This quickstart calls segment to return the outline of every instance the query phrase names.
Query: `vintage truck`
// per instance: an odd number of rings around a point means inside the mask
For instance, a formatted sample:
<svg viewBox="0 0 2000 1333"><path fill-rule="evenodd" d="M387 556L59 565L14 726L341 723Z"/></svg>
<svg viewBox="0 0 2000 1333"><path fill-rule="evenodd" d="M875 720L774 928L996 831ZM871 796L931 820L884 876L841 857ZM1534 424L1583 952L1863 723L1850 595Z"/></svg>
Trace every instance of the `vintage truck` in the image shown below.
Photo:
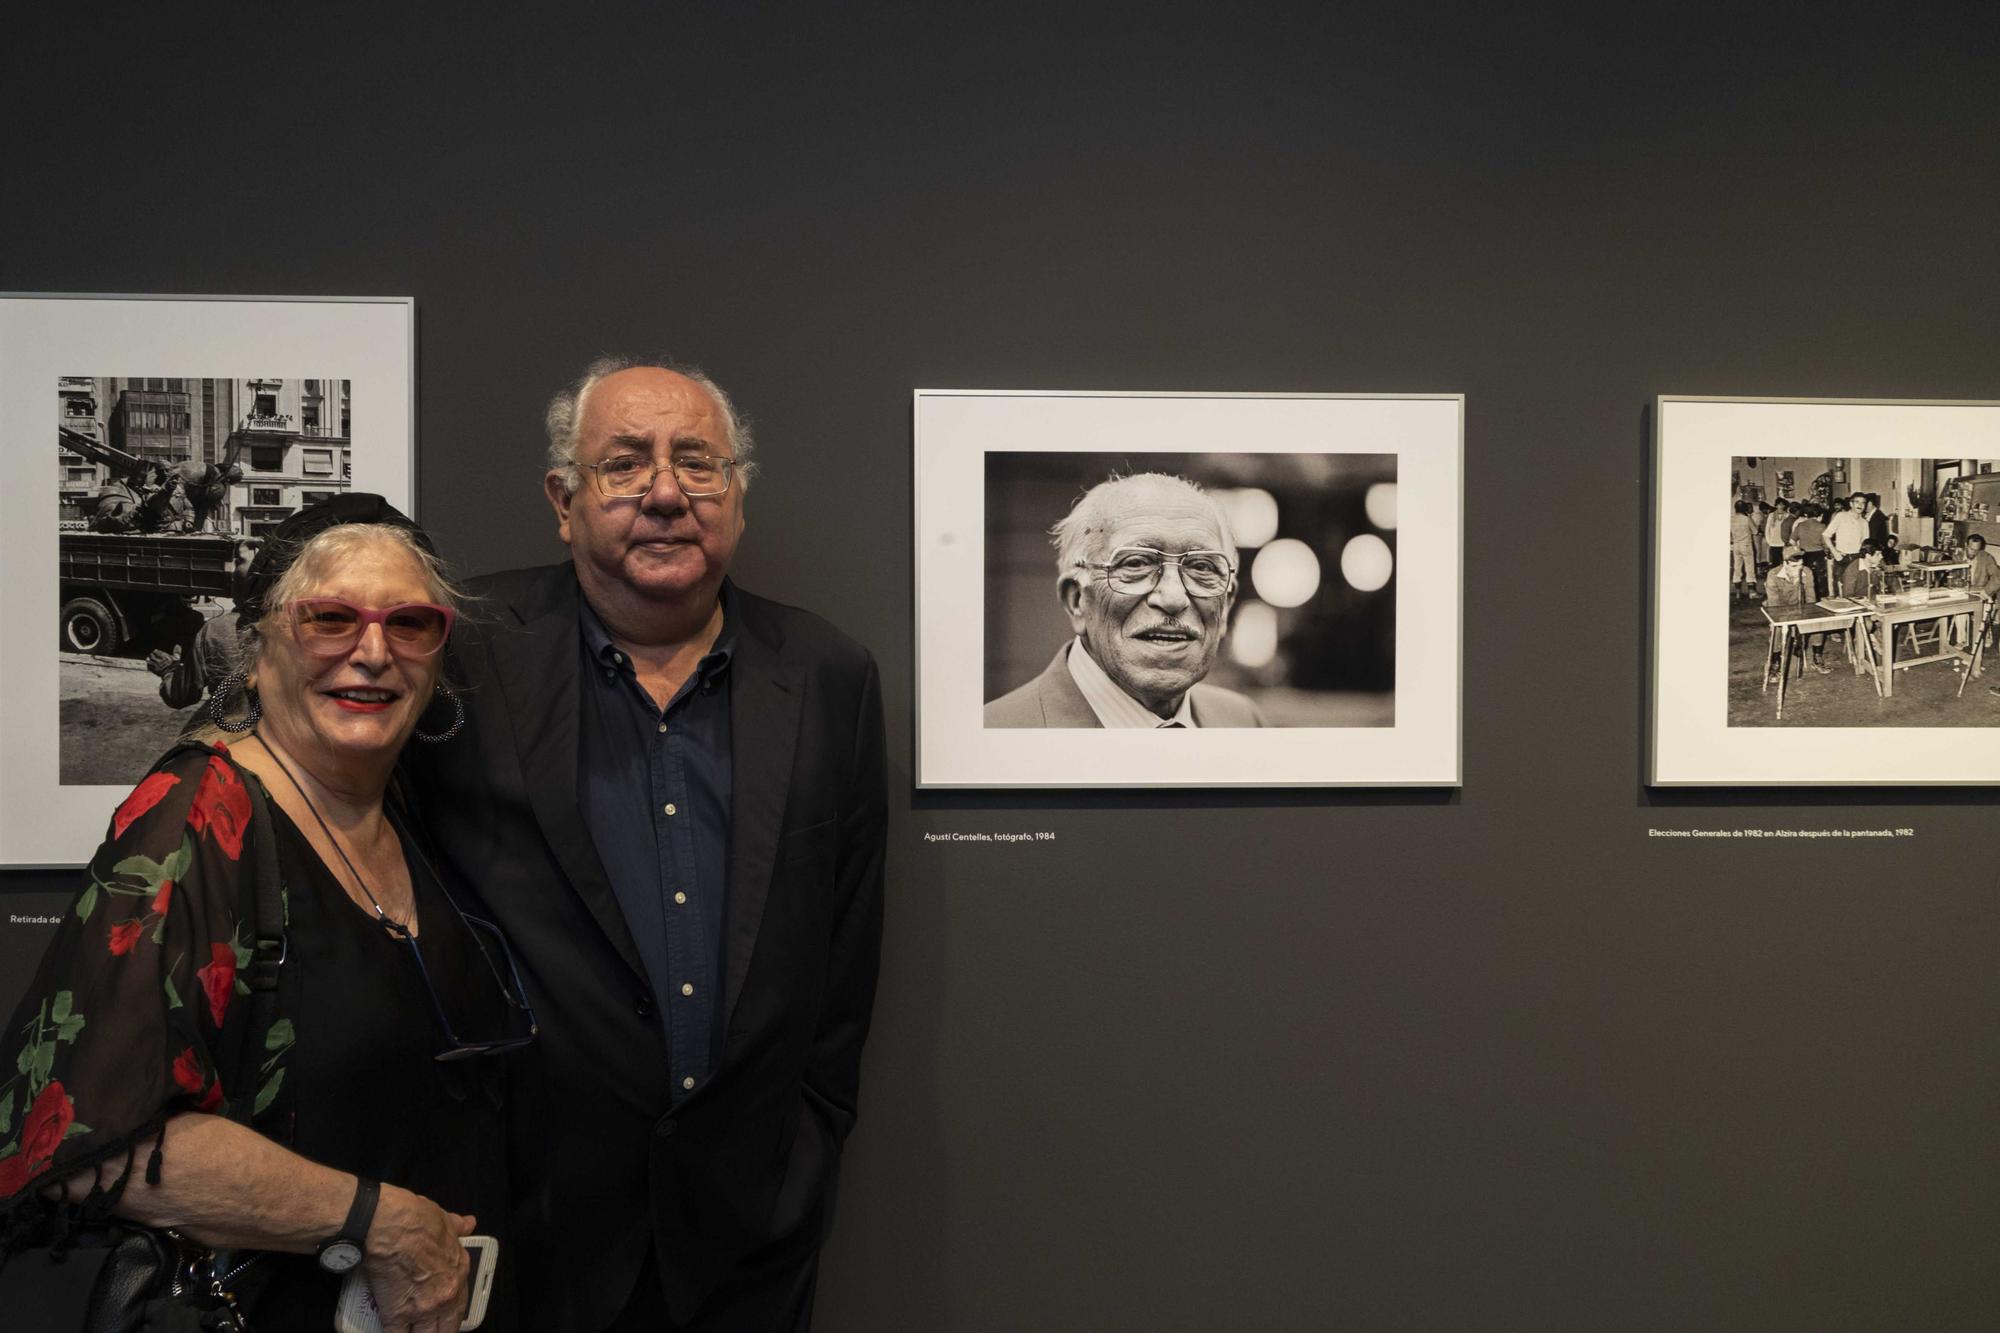
<svg viewBox="0 0 2000 1333"><path fill-rule="evenodd" d="M59 644L64 651L108 655L168 647L200 624L201 614L192 604L198 598L232 599L242 538L219 535L139 535L67 530L59 533Z"/></svg>

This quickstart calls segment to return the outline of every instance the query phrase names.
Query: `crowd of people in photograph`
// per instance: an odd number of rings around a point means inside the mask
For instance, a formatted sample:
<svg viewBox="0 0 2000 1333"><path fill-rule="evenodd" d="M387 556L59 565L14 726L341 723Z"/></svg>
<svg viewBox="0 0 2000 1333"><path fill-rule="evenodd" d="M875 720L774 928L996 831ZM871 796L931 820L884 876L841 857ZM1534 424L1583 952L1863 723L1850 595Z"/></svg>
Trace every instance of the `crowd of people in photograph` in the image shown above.
<svg viewBox="0 0 2000 1333"><path fill-rule="evenodd" d="M1825 505L1806 500L1736 501L1731 521L1731 600L1757 601L1772 609L1803 607L1836 596L1862 601L1927 583L1928 576L1905 566L1902 545L1875 493L1858 493ZM1990 603L2000 594L2000 561L1988 551L1986 539L1975 532L1964 539L1965 590ZM1830 672L1823 659L1827 634L1812 634L1806 640L1812 668L1823 675ZM1955 642L1966 643L1974 630L1969 617L1959 617L1950 630ZM1850 635L1838 633L1830 636L1845 643Z"/></svg>

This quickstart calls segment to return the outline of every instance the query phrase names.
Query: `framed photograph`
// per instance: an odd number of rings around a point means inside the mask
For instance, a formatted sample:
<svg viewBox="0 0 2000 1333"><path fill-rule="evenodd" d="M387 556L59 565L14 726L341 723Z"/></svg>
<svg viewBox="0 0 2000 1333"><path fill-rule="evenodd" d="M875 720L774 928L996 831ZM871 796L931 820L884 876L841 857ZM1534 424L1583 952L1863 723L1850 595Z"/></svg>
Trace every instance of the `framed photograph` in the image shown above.
<svg viewBox="0 0 2000 1333"><path fill-rule="evenodd" d="M195 640L219 641L234 618L234 582L269 531L302 506L351 488L379 493L414 515L414 303L408 298L277 298L47 295L0 295L0 436L8 440L0 498L1 610L13 630L0 645L0 682L12 704L0 724L0 865L80 865L97 845L116 803L197 714L206 688Z"/></svg>
<svg viewBox="0 0 2000 1333"><path fill-rule="evenodd" d="M1650 780L1655 785L1938 785L2000 782L2000 715L2000 673L1988 669L2000 640L1994 613L2000 575L2000 477L1984 470L2000 456L2000 403L1667 397L1656 402L1652 696Z"/></svg>
<svg viewBox="0 0 2000 1333"><path fill-rule="evenodd" d="M916 785L927 788L1449 786L1460 783L1463 396L1457 395L1299 395L921 390L915 396L917 675Z"/></svg>

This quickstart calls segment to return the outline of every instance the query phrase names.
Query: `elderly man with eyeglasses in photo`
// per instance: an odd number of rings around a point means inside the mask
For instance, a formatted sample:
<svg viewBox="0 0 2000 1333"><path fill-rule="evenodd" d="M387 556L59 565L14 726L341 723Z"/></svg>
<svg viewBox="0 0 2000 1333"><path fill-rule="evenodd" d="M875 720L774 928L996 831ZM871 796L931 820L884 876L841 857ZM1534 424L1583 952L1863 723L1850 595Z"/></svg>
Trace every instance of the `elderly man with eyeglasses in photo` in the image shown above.
<svg viewBox="0 0 2000 1333"><path fill-rule="evenodd" d="M1203 681L1216 661L1237 590L1238 556L1224 513L1214 499L1192 482L1165 474L1143 473L1108 480L1090 489L1050 531L1057 549L1057 593L1074 633L1038 677L984 705L984 726L991 728L1130 728L1173 729L1261 727L1264 721L1251 699Z"/></svg>
<svg viewBox="0 0 2000 1333"><path fill-rule="evenodd" d="M878 668L865 649L816 616L739 590L727 576L744 527L753 440L722 388L692 367L604 359L550 401L545 489L569 560L474 581L482 609L452 642L470 682L466 736L410 767L439 844L510 934L542 1031L511 1133L524 1326L572 1333L801 1331L810 1325L820 1245L831 1227L841 1146L856 1120L860 1058L873 1004L880 942L886 800L885 748Z"/></svg>

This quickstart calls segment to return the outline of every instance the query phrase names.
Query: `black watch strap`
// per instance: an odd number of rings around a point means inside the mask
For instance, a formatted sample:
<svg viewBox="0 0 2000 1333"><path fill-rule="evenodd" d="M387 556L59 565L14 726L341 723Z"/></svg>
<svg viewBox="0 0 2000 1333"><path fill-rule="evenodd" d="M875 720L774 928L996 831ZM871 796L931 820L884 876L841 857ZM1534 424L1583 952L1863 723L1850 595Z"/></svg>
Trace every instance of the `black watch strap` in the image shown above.
<svg viewBox="0 0 2000 1333"><path fill-rule="evenodd" d="M344 1272L354 1267L365 1254L365 1241L379 1200L380 1184L372 1179L358 1177L355 1195L346 1219L338 1233L320 1243L317 1253L321 1267L334 1272Z"/></svg>

